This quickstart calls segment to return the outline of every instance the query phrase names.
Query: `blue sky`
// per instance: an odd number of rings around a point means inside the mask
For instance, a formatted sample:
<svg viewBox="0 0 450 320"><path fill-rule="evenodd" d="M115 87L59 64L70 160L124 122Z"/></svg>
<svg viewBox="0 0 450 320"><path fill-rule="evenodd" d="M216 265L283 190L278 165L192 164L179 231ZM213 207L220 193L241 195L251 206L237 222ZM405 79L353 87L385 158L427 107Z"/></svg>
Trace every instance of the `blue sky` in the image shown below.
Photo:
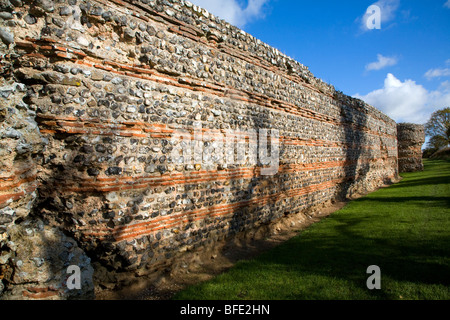
<svg viewBox="0 0 450 320"><path fill-rule="evenodd" d="M426 123L433 111L450 105L450 0L409 0L349 1L325 0L313 1L291 0L190 0L195 4L228 21L307 66L315 76L333 85L339 90L349 95L361 98L384 112L398 122ZM369 6L376 4L381 10L381 29L367 29L366 21L369 16L366 12Z"/></svg>

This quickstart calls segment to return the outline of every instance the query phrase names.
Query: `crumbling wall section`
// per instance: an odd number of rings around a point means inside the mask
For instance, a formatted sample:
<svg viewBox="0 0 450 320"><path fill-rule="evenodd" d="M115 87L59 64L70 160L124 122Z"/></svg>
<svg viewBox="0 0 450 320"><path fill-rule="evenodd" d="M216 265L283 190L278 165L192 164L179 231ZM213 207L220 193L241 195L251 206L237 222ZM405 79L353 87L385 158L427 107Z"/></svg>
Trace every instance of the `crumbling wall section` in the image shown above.
<svg viewBox="0 0 450 320"><path fill-rule="evenodd" d="M399 172L414 172L423 170L422 151L422 147L425 142L425 129L423 125L414 124L408 123L401 123L397 125L398 137L398 152Z"/></svg>
<svg viewBox="0 0 450 320"><path fill-rule="evenodd" d="M192 250L340 197L351 197L371 191L398 178L397 126L393 120L364 102L347 96L313 76L305 66L187 1L60 0L56 1L37 0L33 1L11 1L4 7L1 28L2 47L8 50L2 59L11 66L6 86L19 86L14 94L0 98L16 108L15 96L25 104L20 111L28 116L25 127L18 129L1 117L2 143L13 151L2 151L2 159L14 159L20 141L9 128L25 132L28 125L33 127L32 142L19 162L8 160L12 171L3 168L0 189L0 208L12 217L11 210L22 210L24 218L28 213L49 228L56 228L72 238L93 259L110 270L146 273L161 268L179 253ZM269 136L268 154L276 154L276 172L264 174L270 164L245 149L242 162L226 163L227 156L237 157L240 151L235 148L229 152L219 148L220 140L231 132L245 145L258 144ZM193 150L191 163L185 156L178 156L172 151L181 146Z"/></svg>
<svg viewBox="0 0 450 320"><path fill-rule="evenodd" d="M23 54L16 45L16 40L20 38L18 31L30 21L33 10L25 5L26 1L0 1L0 185L0 299L65 299L93 297L94 290L93 281L93 269L87 256L78 246L76 242L63 234L63 228L45 225L39 217L32 216L39 194L40 177L42 169L43 154L49 140L41 133L37 120L38 106L30 102L34 88L17 77L17 60ZM82 290L69 290L66 282L68 278L67 269L71 265L79 266L82 276ZM43 18L46 12L36 5L35 14ZM41 68L37 59L30 57L37 69Z"/></svg>

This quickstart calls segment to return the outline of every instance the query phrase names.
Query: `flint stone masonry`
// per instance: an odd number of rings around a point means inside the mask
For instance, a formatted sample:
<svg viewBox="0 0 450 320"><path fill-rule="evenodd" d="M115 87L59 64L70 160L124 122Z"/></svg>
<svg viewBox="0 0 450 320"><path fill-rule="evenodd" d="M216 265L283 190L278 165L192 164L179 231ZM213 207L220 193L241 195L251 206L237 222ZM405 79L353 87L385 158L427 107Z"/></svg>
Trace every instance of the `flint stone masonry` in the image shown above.
<svg viewBox="0 0 450 320"><path fill-rule="evenodd" d="M37 278L33 286L46 289L17 290L12 274L19 269L13 258L25 255L10 245L16 228L40 220L46 228L36 229L43 238L46 229L71 238L77 244L77 261L84 261L84 274L91 275L87 256L98 265L116 272L135 272L140 275L164 268L181 253L210 245L239 233L306 210L316 205L369 192L398 179L397 125L392 119L362 101L349 97L313 76L305 66L187 1L125 0L43 0L39 1L2 1L0 9L1 66L0 111L0 188L1 282L5 294L15 293L32 299L50 295L65 298L68 291L44 278ZM177 131L192 133L198 128L204 136L190 141L212 147L228 129L247 135L264 129L271 133L279 132L279 167L276 175L262 175L263 164L249 161L233 165L221 162L225 155L215 151L202 155L212 161L186 163L171 154L180 142L172 139ZM55 277L60 277L66 266L64 261L56 263ZM79 295L89 296L92 290Z"/></svg>
<svg viewBox="0 0 450 320"><path fill-rule="evenodd" d="M9 239L0 257L4 273L10 282L8 290L4 292L2 299L21 299L26 300L43 299L52 300L61 299L94 298L93 270L90 259L78 246L74 240L64 235L60 229L45 226L42 221L29 220L21 225L12 225L8 230ZM74 265L80 267L80 290L70 290L67 286L67 281L70 275L67 270L70 265Z"/></svg>
<svg viewBox="0 0 450 320"><path fill-rule="evenodd" d="M398 137L398 152L399 172L415 172L424 170L423 164L422 157L422 147L425 142L425 129L423 125L414 124L410 123L401 123L397 125Z"/></svg>

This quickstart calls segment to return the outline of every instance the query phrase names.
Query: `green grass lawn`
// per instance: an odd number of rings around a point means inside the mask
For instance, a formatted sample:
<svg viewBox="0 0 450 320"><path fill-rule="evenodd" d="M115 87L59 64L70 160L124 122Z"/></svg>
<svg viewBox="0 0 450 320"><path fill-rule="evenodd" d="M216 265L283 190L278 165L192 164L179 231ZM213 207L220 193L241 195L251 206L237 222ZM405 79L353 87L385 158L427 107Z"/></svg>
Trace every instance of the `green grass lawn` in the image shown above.
<svg viewBox="0 0 450 320"><path fill-rule="evenodd" d="M201 300L319 300L416 299L450 299L450 161L425 161L425 172L402 174L404 179L399 183L349 203L346 207L302 232L298 236L252 260L240 262L227 272L207 282L190 287L176 295L174 299ZM378 265L381 270L381 290L369 290L365 284L369 276L366 272L369 265Z"/></svg>

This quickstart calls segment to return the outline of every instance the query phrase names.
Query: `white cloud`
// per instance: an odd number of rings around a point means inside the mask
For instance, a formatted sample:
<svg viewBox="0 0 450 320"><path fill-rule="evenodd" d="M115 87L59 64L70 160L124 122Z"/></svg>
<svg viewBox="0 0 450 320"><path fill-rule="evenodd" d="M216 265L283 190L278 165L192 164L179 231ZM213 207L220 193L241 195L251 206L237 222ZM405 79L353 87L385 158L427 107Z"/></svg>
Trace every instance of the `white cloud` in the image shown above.
<svg viewBox="0 0 450 320"><path fill-rule="evenodd" d="M395 13L397 10L400 4L400 0L380 0L372 4L379 7L381 11L381 28L383 28L383 24L392 21L395 17ZM361 24L361 29L364 31L370 31L367 27L367 21L369 17L373 14L365 12L363 16L359 19Z"/></svg>
<svg viewBox="0 0 450 320"><path fill-rule="evenodd" d="M439 89L440 90L444 92L450 92L450 81L447 80L447 81L442 82Z"/></svg>
<svg viewBox="0 0 450 320"><path fill-rule="evenodd" d="M369 71L376 70L380 70L386 67L392 66L397 64L398 61L397 58L393 57L384 57L383 55L379 54L377 56L378 60L375 62L370 63L367 65L366 66L366 70Z"/></svg>
<svg viewBox="0 0 450 320"><path fill-rule="evenodd" d="M444 5L444 7L449 8L450 10L450 0L448 0Z"/></svg>
<svg viewBox="0 0 450 320"><path fill-rule="evenodd" d="M441 77L450 76L450 68L435 68L437 69L432 69L428 70L425 74L425 77L429 80L434 79L432 78L437 78Z"/></svg>
<svg viewBox="0 0 450 320"><path fill-rule="evenodd" d="M393 74L389 73L385 80L383 88L371 92L364 96L356 93L355 97L363 100L377 108L398 122L410 122L422 124L426 122L430 117L431 113L446 106L450 105L450 92L446 91L444 86L435 91L429 91L419 84L412 80L408 80L402 81L396 78ZM445 86L445 82L441 85Z"/></svg>
<svg viewBox="0 0 450 320"><path fill-rule="evenodd" d="M191 0L192 3L201 7L207 10L211 13L225 20L231 24L241 28L245 26L249 22L254 19L260 18L264 17L263 6L270 0L248 0L247 7L243 8L237 0Z"/></svg>

